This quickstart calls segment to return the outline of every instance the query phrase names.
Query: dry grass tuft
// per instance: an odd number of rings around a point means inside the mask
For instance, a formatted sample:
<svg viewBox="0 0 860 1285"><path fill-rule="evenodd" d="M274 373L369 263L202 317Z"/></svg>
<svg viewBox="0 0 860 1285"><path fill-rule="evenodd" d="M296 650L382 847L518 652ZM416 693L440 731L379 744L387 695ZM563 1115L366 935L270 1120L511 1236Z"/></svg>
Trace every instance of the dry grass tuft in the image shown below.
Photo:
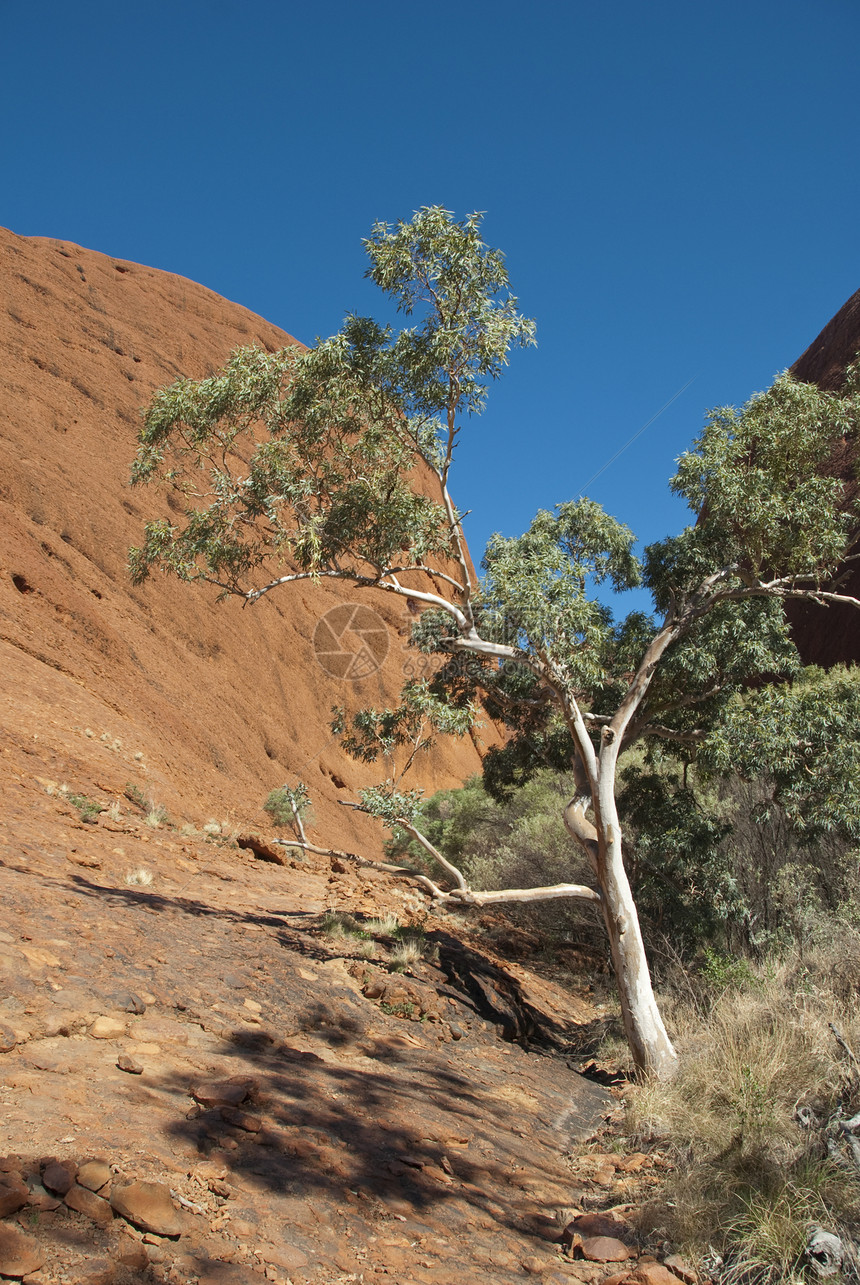
<svg viewBox="0 0 860 1285"><path fill-rule="evenodd" d="M416 937L410 937L395 944L391 950L389 957L389 965L394 971L408 969L420 962L424 951L424 942Z"/></svg>
<svg viewBox="0 0 860 1285"><path fill-rule="evenodd" d="M370 933L375 935L393 937L397 934L401 926L398 917L392 912L388 912L383 915L369 919L365 925L366 930Z"/></svg>
<svg viewBox="0 0 860 1285"><path fill-rule="evenodd" d="M860 1173L840 1124L860 1110L860 1069L834 1035L834 1024L849 1048L860 1052L860 1014L856 1000L860 983L860 934L844 928L827 948L754 969L717 992L689 991L667 1006L683 1064L672 1083L643 1085L634 1092L629 1103L630 1121L640 1143L657 1138L668 1142L677 1157L676 1175L664 1202L646 1212L651 1225L660 1224L688 1255L702 1257L712 1245L724 1259L720 1281L760 1285L802 1279L810 1225L860 1237Z"/></svg>
<svg viewBox="0 0 860 1285"><path fill-rule="evenodd" d="M146 887L152 884L154 876L151 871L143 867L140 867L127 873L125 877L126 884L130 886L137 886Z"/></svg>

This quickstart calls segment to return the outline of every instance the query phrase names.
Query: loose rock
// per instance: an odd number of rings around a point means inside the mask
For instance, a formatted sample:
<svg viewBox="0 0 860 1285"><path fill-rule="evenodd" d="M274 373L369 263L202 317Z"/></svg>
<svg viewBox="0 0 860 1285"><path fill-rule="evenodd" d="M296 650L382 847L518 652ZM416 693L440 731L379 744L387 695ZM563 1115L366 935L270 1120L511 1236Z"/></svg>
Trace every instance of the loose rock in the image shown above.
<svg viewBox="0 0 860 1285"><path fill-rule="evenodd" d="M168 1190L163 1184L152 1182L137 1182L124 1187L114 1189L109 1202L115 1211L145 1231L171 1237L180 1235L183 1228L182 1222L173 1204Z"/></svg>
<svg viewBox="0 0 860 1285"><path fill-rule="evenodd" d="M75 1182L77 1167L72 1161L67 1162L50 1162L44 1169L42 1176L43 1185L50 1191L64 1197Z"/></svg>
<svg viewBox="0 0 860 1285"><path fill-rule="evenodd" d="M116 1064L117 1068L130 1074L139 1075L143 1073L144 1067L134 1059L124 1054L118 1057Z"/></svg>
<svg viewBox="0 0 860 1285"><path fill-rule="evenodd" d="M29 1189L17 1173L4 1173L0 1185L0 1218L4 1218L16 1212L29 1202Z"/></svg>
<svg viewBox="0 0 860 1285"><path fill-rule="evenodd" d="M101 1016L96 1018L89 1031L91 1037L97 1039L111 1040L124 1037L127 1032L126 1024L117 1019L105 1016Z"/></svg>
<svg viewBox="0 0 860 1285"><path fill-rule="evenodd" d="M11 1052L16 1046L17 1042L17 1034L7 1025L0 1022L0 1053L4 1053Z"/></svg>
<svg viewBox="0 0 860 1285"><path fill-rule="evenodd" d="M262 1128L262 1122L261 1118L231 1107L223 1107L220 1112L222 1119L235 1127L251 1133L258 1133Z"/></svg>
<svg viewBox="0 0 860 1285"><path fill-rule="evenodd" d="M75 1184L69 1189L64 1198L64 1203L70 1208L85 1215L98 1226L105 1227L109 1225L113 1218L113 1213L109 1202L85 1187Z"/></svg>
<svg viewBox="0 0 860 1285"><path fill-rule="evenodd" d="M35 1240L17 1229L7 1225L0 1225L0 1275L11 1277L22 1277L39 1269L44 1261L44 1257Z"/></svg>
<svg viewBox="0 0 860 1285"><path fill-rule="evenodd" d="M109 1165L105 1161L96 1159L85 1162L80 1168L77 1175L77 1183L81 1186L86 1188L92 1192L96 1192L110 1180L112 1175Z"/></svg>
<svg viewBox="0 0 860 1285"><path fill-rule="evenodd" d="M678 1277L661 1263L649 1263L641 1265L627 1278L632 1285L677 1285Z"/></svg>
<svg viewBox="0 0 860 1285"><path fill-rule="evenodd" d="M699 1277L697 1272L692 1268L678 1255L673 1254L665 1259L665 1265L678 1277L687 1285L697 1285Z"/></svg>
<svg viewBox="0 0 860 1285"><path fill-rule="evenodd" d="M591 1237L611 1237L621 1240L625 1235L629 1235L630 1229L626 1223L609 1215L598 1213L587 1213L578 1216L571 1221L565 1229L564 1238L569 1238L569 1232L575 1232L584 1238Z"/></svg>
<svg viewBox="0 0 860 1285"><path fill-rule="evenodd" d="M199 1104L207 1108L237 1107L249 1097L256 1083L250 1078L233 1077L222 1081L207 1081L199 1084L192 1089L192 1095Z"/></svg>
<svg viewBox="0 0 860 1285"><path fill-rule="evenodd" d="M583 1256L590 1261L606 1263L611 1262L620 1262L632 1257L633 1251L621 1241L613 1237L603 1236L593 1236L582 1239L581 1249Z"/></svg>

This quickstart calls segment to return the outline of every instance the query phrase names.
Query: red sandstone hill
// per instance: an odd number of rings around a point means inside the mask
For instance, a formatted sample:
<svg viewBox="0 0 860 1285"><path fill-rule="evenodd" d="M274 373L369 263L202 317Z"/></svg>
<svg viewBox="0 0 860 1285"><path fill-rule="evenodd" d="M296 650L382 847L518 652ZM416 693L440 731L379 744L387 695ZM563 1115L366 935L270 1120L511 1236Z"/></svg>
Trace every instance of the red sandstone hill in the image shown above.
<svg viewBox="0 0 860 1285"><path fill-rule="evenodd" d="M835 606L825 608L810 604L792 603L790 609L796 642L805 663L827 667L837 663L860 663L860 615L855 608ZM791 373L800 381L818 384L822 389L834 391L841 387L847 367L860 351L860 291L856 291L841 308L791 368ZM856 489L857 453L855 447L833 462L834 469L852 489ZM854 570L843 587L845 592L860 598L860 570Z"/></svg>
<svg viewBox="0 0 860 1285"><path fill-rule="evenodd" d="M326 611L357 596L348 588L297 586L243 611L237 600L216 605L213 592L160 578L134 589L126 572L127 546L140 540L144 520L157 512L158 496L128 489L141 408L156 388L182 375L198 378L214 371L238 345L258 344L270 352L294 340L252 313L191 281L57 241L22 237L0 230L0 341L4 357L0 374L0 671L4 676L5 730L21 746L39 740L40 763L51 762L73 790L90 780L111 793L130 781L182 820L252 820L267 792L290 775L301 775L312 789L319 840L368 852L379 846L376 825L337 806L335 800L379 775L347 759L328 732L331 705L390 704L415 653L405 651L409 613L383 594L360 594L387 623L390 648L382 669L357 683L334 679L315 663L312 641L315 624ZM417 782L431 789L460 782L480 767L476 745L449 742L419 769Z"/></svg>

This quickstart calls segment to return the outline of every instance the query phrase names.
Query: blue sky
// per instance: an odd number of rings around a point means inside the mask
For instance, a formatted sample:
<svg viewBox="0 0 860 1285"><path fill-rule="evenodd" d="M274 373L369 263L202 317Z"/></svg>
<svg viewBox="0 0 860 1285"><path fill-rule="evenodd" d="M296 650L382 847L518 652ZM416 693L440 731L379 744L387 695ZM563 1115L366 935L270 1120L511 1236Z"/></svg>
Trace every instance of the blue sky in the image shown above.
<svg viewBox="0 0 860 1285"><path fill-rule="evenodd" d="M407 217L422 204L442 204L459 214L484 209L486 240L504 250L522 310L537 318L539 348L518 353L465 441L454 490L476 556L493 529L519 535L536 510L573 497L680 388L693 382L591 485L588 492L647 541L681 528L687 513L665 487L676 458L696 434L707 406L744 400L795 359L860 282L857 227L860 191L856 70L860 15L856 0L589 3L440 0L431 5L330 1L324 8L282 0L171 0L16 3L0 0L0 223L21 234L56 237L188 276L261 314L306 342L337 330L345 311L384 314L382 297L365 280L361 240L375 220Z"/></svg>

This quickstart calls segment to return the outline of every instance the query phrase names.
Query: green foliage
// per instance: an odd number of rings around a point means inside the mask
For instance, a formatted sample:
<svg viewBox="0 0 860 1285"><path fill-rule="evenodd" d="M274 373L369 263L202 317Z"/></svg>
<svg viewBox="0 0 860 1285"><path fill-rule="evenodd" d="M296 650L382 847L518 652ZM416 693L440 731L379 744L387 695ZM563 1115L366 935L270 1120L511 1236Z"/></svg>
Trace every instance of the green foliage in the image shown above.
<svg viewBox="0 0 860 1285"><path fill-rule="evenodd" d="M705 799L670 768L632 764L623 770L618 802L627 835L627 865L647 935L667 934L679 954L693 953L702 941L721 940L726 920L741 913L743 908L726 841L731 825L709 808Z"/></svg>
<svg viewBox="0 0 860 1285"><path fill-rule="evenodd" d="M418 818L424 793L420 790L397 791L387 782L383 785L361 789L359 795L363 809L378 819L396 835L401 835L402 831L398 823L403 820L412 825Z"/></svg>
<svg viewBox="0 0 860 1285"><path fill-rule="evenodd" d="M500 801L492 797L480 775L470 779L462 789L442 790L423 802L415 824L439 852L463 871L471 887L484 890L529 886L574 880L588 883L591 876L585 860L572 846L561 812L573 789L570 777L547 770L537 771L523 788L508 792ZM569 902L542 902L519 908L507 906L505 913L522 922L562 936L594 938L598 923L593 911ZM406 835L388 845L392 859L408 859L410 864L420 866L425 858L424 850Z"/></svg>
<svg viewBox="0 0 860 1285"><path fill-rule="evenodd" d="M96 822L99 815L106 810L103 805L83 795L71 793L67 795L69 802L78 810L81 820L86 823L92 824Z"/></svg>
<svg viewBox="0 0 860 1285"><path fill-rule="evenodd" d="M433 206L392 230L378 223L365 244L372 263L368 274L409 314L421 307L423 323L392 338L391 331L366 318L348 317L341 332L306 352L294 346L269 355L253 348L238 349L220 373L202 381L180 380L156 394L146 414L131 484L161 481L185 497L182 522L160 519L147 524L143 546L130 550L131 578L140 582L156 567L181 579L211 581L226 594L253 595L286 563L292 574L328 575L372 582L394 568L451 551L451 514L413 485L419 459L441 474L447 470L455 426L438 418L442 411L475 413L482 407L486 380L497 378L511 345L533 342L533 324L518 316L501 257L480 242L478 214L458 224L448 212Z"/></svg>
<svg viewBox="0 0 860 1285"><path fill-rule="evenodd" d="M686 499L701 522L686 538L686 551L700 550L710 563L735 562L740 580L776 575L809 576L819 584L835 572L857 513L843 504L843 483L826 468L837 447L856 433L860 398L860 364L853 365L839 394L823 392L816 385L800 383L785 372L767 392L755 395L740 412L731 407L714 410L692 450L683 454L671 488Z"/></svg>
<svg viewBox="0 0 860 1285"><path fill-rule="evenodd" d="M773 684L731 702L721 723L712 729L700 752L701 765L721 774L733 769L748 780L765 774L773 782L773 797L785 810L793 825L811 837L838 829L855 841L860 840L860 669L837 667L827 673L814 667L804 671L793 683Z"/></svg>
<svg viewBox="0 0 860 1285"><path fill-rule="evenodd" d="M300 780L294 788L286 784L272 790L263 804L263 809L270 817L273 825L280 827L288 827L298 834L298 821L304 821L310 817L311 801L307 786Z"/></svg>
<svg viewBox="0 0 860 1285"><path fill-rule="evenodd" d="M368 939L369 935L351 914L337 911L327 911L322 919L321 930L325 936L331 939L337 939L346 938L358 941L364 941Z"/></svg>
<svg viewBox="0 0 860 1285"><path fill-rule="evenodd" d="M388 1002L384 1001L380 1003L380 1010L388 1015L406 1018L411 1018L415 1012L415 1004L410 1001L404 1001Z"/></svg>
<svg viewBox="0 0 860 1285"><path fill-rule="evenodd" d="M488 573L483 588L484 616L491 637L497 636L499 625L504 622L509 635L524 652L534 651L547 660L577 691L588 690L606 680L603 663L611 630L611 615L590 594L593 585L609 579L618 592L639 584L639 567L632 551L635 536L592 501L582 500L557 506L556 512L540 511L526 534L516 539L494 535L488 543L483 565ZM498 623L495 631L492 626L493 612Z"/></svg>
<svg viewBox="0 0 860 1285"><path fill-rule="evenodd" d="M722 953L706 945L703 951L702 963L700 969L701 975L707 985L717 992L721 992L733 987L738 988L754 986L756 980L747 960Z"/></svg>
<svg viewBox="0 0 860 1285"><path fill-rule="evenodd" d="M133 804L144 812L148 811L151 805L147 797L138 785L132 782L127 782L124 787L123 794Z"/></svg>
<svg viewBox="0 0 860 1285"><path fill-rule="evenodd" d="M643 741L651 748L623 777L622 802L633 843L631 871L644 903L663 925L695 939L712 936L736 914L746 916L748 939L763 931L739 875L743 863L725 835L727 802L715 787L677 775L695 761L725 781L732 770L768 778L752 818L762 834L774 814L804 836L854 835L859 828L855 685L808 680L763 690L744 705L739 695L766 674L792 679L800 667L783 612L786 599L806 595L826 602L860 516L860 504L828 465L856 437L860 394L860 361L837 394L783 376L743 407L714 410L670 484L696 514L694 525L634 556L634 534L588 498L542 510L518 539L495 535L486 549L484 582L476 588L448 478L461 428L484 407L488 386L503 370L512 347L534 342L534 324L519 315L501 254L482 243L478 213L458 222L442 207L424 207L408 222L375 225L366 243L370 275L411 324L397 333L367 318L348 317L339 333L309 351L241 349L210 379L178 382L154 396L141 431L132 483L160 482L171 489L174 517L149 522L142 546L129 552L132 577L142 581L154 568L252 600L291 580L329 576L409 598L430 610L415 626L415 646L444 658L432 681L406 684L399 706L333 718L347 751L367 763L386 759L388 779L361 793L361 806L388 826L400 846L418 818L452 829L425 809L420 791L401 789L403 775L440 734L462 735L472 725L479 700L511 730L510 740L489 757L486 781L495 847L475 828L460 852L474 881L533 883L537 873L567 882L585 858L571 855L559 796L552 826L542 806L517 813L530 788L548 790L546 771L578 769L578 790L592 791L591 822L569 811L607 902L605 919L618 970L646 975L635 929L622 950L617 925L636 921L621 870L614 800L618 759ZM646 985L630 990L619 976L626 1023L641 1068L670 1071L675 1058ZM663 621L637 613L618 623L593 591L606 582L618 593L644 582ZM770 865L786 889L801 886L809 869L783 849ZM436 473L433 499L427 493L427 468Z"/></svg>
<svg viewBox="0 0 860 1285"><path fill-rule="evenodd" d="M376 762L381 756L393 762L397 749L408 749L406 764L397 775L402 776L419 752L425 752L433 747L437 735L463 736L474 723L477 711L472 704L458 706L440 698L427 681L409 681L403 688L399 705L393 709L379 710L367 708L349 718L340 706L333 709L332 731L341 738L341 744L352 757L365 762Z"/></svg>
<svg viewBox="0 0 860 1285"><path fill-rule="evenodd" d="M480 239L481 214L474 213L458 223L445 208L424 206L410 222L376 223L364 245L372 263L366 275L395 300L398 310L411 317L417 310L423 314L422 325L401 333L389 352L391 383L399 386L401 406L413 424L448 412L454 392L459 413L479 414L484 406L487 382L500 376L511 346L534 343L534 323L517 314L517 299L508 291L508 276L502 253L486 246Z"/></svg>

